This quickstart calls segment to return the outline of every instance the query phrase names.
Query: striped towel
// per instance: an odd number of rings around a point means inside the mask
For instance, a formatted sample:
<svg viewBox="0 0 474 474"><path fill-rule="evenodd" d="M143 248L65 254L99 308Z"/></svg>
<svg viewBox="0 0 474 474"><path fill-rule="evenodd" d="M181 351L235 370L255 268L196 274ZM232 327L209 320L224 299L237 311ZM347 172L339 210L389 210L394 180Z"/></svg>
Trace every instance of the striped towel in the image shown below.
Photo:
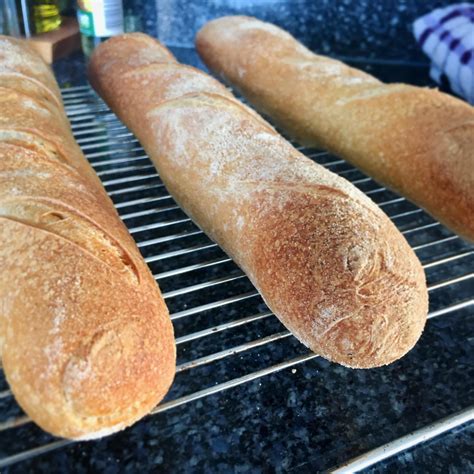
<svg viewBox="0 0 474 474"><path fill-rule="evenodd" d="M413 25L413 30L416 40L432 61L430 74L433 80L440 84L443 73L448 78L452 90L460 96L465 98L469 103L474 104L474 4L462 3L438 9L417 19Z"/></svg>

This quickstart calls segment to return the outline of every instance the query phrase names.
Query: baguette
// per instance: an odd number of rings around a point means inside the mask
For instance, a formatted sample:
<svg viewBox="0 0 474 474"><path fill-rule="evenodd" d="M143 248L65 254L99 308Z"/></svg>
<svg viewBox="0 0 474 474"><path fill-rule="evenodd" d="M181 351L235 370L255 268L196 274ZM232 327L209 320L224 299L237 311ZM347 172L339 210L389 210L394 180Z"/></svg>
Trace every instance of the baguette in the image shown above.
<svg viewBox="0 0 474 474"><path fill-rule="evenodd" d="M22 41L2 36L0 40L0 243L0 352L6 377L18 403L37 424L54 435L74 439L88 439L100 437L126 427L145 415L163 398L173 380L175 368L175 349L172 325L164 301L148 268L92 169L74 141L54 77L42 59Z"/></svg>
<svg viewBox="0 0 474 474"><path fill-rule="evenodd" d="M253 18L236 16L217 19L206 24L196 37L197 50L206 65L243 93L252 103L302 144L325 148L339 155L384 185L394 190L423 208L442 223L467 240L474 241L474 108L460 100L435 90L402 84L385 84L365 72L349 67L341 62L314 54L281 29Z"/></svg>
<svg viewBox="0 0 474 474"><path fill-rule="evenodd" d="M128 127L135 133L156 166L166 187L189 216L234 259L246 273L271 309L299 340L323 357L350 367L367 368L387 364L401 357L416 343L424 327L427 311L427 291L423 270L413 251L393 224L373 202L348 182L309 160L290 145L266 122L232 96L222 85L199 70L179 64L157 41L139 34L127 34L107 40L94 51L89 68L89 77L93 86Z"/></svg>

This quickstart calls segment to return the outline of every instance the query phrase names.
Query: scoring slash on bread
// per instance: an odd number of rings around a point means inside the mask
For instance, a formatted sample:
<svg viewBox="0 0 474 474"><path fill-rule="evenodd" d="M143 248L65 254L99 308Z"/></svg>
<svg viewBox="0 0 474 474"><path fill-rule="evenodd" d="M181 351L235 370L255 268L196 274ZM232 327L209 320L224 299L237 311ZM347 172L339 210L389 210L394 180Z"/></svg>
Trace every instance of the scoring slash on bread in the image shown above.
<svg viewBox="0 0 474 474"><path fill-rule="evenodd" d="M409 351L420 337L427 315L428 299L423 269L413 251L391 221L369 198L348 182L316 164L296 150L257 114L234 98L220 83L197 69L179 64L167 49L151 38L141 34L127 34L110 39L95 50L89 68L90 82L111 108L136 135L156 166L165 185L187 214L234 259L246 273L271 309L296 337L315 352L330 360L353 368L369 368L391 363Z"/></svg>
<svg viewBox="0 0 474 474"><path fill-rule="evenodd" d="M5 374L17 402L37 424L54 435L75 439L88 439L100 437L128 426L149 412L165 395L173 379L175 370L175 350L173 330L166 306L154 279L94 172L74 141L54 77L39 56L20 40L0 36L0 349Z"/></svg>
<svg viewBox="0 0 474 474"><path fill-rule="evenodd" d="M276 26L248 17L235 16L219 18L206 24L196 37L196 47L205 64L244 94L252 103L303 144L326 148L342 157L388 187L398 192L425 209L437 219L467 240L474 241L474 108L460 100L435 90L402 84L385 84L368 74L348 66L339 61L316 55L299 43L289 34Z"/></svg>

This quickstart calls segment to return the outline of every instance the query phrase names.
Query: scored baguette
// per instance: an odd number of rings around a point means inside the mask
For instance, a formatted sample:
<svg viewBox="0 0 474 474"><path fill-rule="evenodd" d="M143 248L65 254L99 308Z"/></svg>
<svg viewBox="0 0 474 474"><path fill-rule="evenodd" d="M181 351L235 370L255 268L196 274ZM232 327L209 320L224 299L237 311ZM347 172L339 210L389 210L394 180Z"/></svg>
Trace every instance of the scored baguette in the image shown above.
<svg viewBox="0 0 474 474"><path fill-rule="evenodd" d="M25 42L0 35L0 348L4 371L15 398L27 414L43 429L58 436L76 439L88 439L100 437L128 426L149 412L165 395L174 377L175 353L173 330L166 306L154 279L94 172L75 143L62 104L60 92L48 67Z"/></svg>
<svg viewBox="0 0 474 474"><path fill-rule="evenodd" d="M252 103L303 144L325 148L339 155L383 184L401 194L425 209L437 219L467 240L474 241L474 108L460 100L438 91L402 84L384 84L372 76L335 60L314 54L280 28L253 18L236 16L219 18L208 23L197 34L196 47L206 65L243 93Z"/></svg>
<svg viewBox="0 0 474 474"><path fill-rule="evenodd" d="M179 64L164 47L154 40L141 34L127 34L107 40L94 51L89 68L89 77L93 86L122 120L136 135L156 166L165 185L187 214L214 240L224 249L247 274L270 308L300 341L322 356L349 367L366 368L387 364L401 357L416 343L424 327L427 311L427 291L423 270L413 251L393 224L371 200L348 182L306 158L275 132L269 124L237 100L218 82L197 69Z"/></svg>

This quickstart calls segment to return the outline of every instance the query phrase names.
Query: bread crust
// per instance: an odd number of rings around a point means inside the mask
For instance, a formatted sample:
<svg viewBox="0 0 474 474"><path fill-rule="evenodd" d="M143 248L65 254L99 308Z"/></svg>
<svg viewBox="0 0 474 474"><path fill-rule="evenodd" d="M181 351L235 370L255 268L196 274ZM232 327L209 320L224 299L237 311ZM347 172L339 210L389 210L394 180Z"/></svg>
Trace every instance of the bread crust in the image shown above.
<svg viewBox="0 0 474 474"><path fill-rule="evenodd" d="M416 256L394 225L370 199L348 182L316 164L297 151L266 122L209 77L205 83L200 80L202 73L170 61L169 67L153 63L154 53L146 66L135 66L136 60L128 52L137 49L132 35L128 35L127 42L118 40L102 43L92 55L89 72L91 82L113 110L137 136L156 166L168 190L189 216L236 261L249 277L269 306L295 336L314 351L328 359L350 367L359 368L377 367L394 361L410 350L419 338L425 324L428 302L424 273ZM122 75L110 85L108 57L121 67ZM153 89L144 101L134 95L145 81Z"/></svg>
<svg viewBox="0 0 474 474"><path fill-rule="evenodd" d="M0 349L5 374L16 399L25 412L43 429L57 436L75 439L89 439L103 436L128 426L145 415L164 397L174 377L176 358L173 331L166 306L152 275L94 172L74 141L54 77L38 55L20 40L0 36L0 269Z"/></svg>
<svg viewBox="0 0 474 474"><path fill-rule="evenodd" d="M423 208L441 222L467 240L474 241L474 108L460 100L435 90L400 84L385 84L366 73L329 58L314 54L280 28L250 17L236 16L219 18L206 24L197 34L196 47L206 65L239 90L249 101L302 144L326 148L358 167L384 185L396 191Z"/></svg>

